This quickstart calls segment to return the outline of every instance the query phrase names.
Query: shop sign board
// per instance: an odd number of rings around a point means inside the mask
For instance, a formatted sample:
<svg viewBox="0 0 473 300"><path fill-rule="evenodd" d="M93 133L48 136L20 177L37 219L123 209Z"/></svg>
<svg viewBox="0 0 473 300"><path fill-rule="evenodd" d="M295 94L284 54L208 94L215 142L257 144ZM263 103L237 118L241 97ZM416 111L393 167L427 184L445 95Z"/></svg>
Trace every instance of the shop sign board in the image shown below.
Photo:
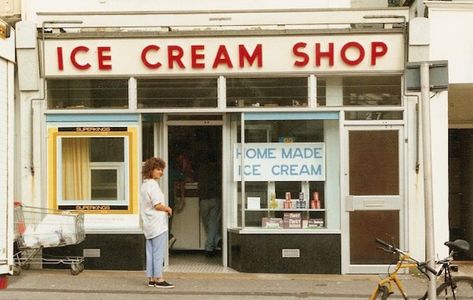
<svg viewBox="0 0 473 300"><path fill-rule="evenodd" d="M243 152L245 153L244 160L244 168L241 167L242 155L242 151L241 144L237 143L234 148L233 160L234 164L234 181L241 181L241 173L243 168L243 173L244 181L325 181L325 143L245 143Z"/></svg>
<svg viewBox="0 0 473 300"><path fill-rule="evenodd" d="M403 34L319 35L237 37L233 36L209 37L150 38L83 39L57 39L45 40L44 45L45 49L44 62L46 76L66 76L145 75L167 75L265 73L271 72L288 73L326 72L381 71L402 72L404 67L404 41Z"/></svg>

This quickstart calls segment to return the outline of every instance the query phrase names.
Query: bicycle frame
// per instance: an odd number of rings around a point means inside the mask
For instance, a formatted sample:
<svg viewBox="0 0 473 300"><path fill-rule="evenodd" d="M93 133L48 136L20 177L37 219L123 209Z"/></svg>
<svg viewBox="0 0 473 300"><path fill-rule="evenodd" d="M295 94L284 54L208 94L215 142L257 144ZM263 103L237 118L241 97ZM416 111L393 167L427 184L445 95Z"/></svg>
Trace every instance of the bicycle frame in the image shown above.
<svg viewBox="0 0 473 300"><path fill-rule="evenodd" d="M453 260L453 256L454 252L452 251L447 258L438 263L442 266L440 270L437 275L437 276L441 276L443 272L444 276L444 283L446 283L450 286L450 290L454 299L457 299L456 294L455 287L455 283L452 278L451 270L451 266L450 265Z"/></svg>
<svg viewBox="0 0 473 300"><path fill-rule="evenodd" d="M417 265L408 254L401 254L399 259L393 272L388 274L388 275L379 281L377 286L370 296L369 300L375 300L378 295L381 286L386 286L389 294L394 294L395 285L405 300L409 299L400 280L397 275L400 270L405 268L409 269L414 267L417 268Z"/></svg>
<svg viewBox="0 0 473 300"><path fill-rule="evenodd" d="M381 293L384 299L394 293L395 285L405 300L409 299L397 275L401 268L410 268L415 267L426 276L429 271L438 278L444 273L444 282L439 285L436 291L439 296L442 293L449 297L450 291L454 299L458 299L457 294L457 283L467 287L460 289L465 293L472 294L473 286L473 277L464 276L452 277L451 271L455 271L451 265L454 253L461 251L468 251L470 247L468 242L462 239L458 239L452 242L448 241L443 244L450 248L449 256L442 260L436 262L437 265L441 265L440 271L430 267L427 262L420 262L413 258L408 253L396 248L393 244L389 244L377 238L376 242L381 245L380 249L386 252L399 255L399 260L396 265L395 270L379 281L377 286L370 296L369 300L375 300ZM427 299L427 292L418 300L423 300Z"/></svg>

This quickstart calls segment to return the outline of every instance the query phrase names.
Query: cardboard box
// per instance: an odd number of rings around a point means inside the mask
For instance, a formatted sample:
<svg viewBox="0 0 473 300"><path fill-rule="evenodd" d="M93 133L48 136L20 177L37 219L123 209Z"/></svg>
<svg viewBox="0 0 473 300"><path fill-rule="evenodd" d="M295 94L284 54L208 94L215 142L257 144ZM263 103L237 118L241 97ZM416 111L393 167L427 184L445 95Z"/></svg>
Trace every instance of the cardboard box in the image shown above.
<svg viewBox="0 0 473 300"><path fill-rule="evenodd" d="M324 219L320 218L315 218L313 219L308 219L308 222L307 227L310 228L320 228L324 227Z"/></svg>
<svg viewBox="0 0 473 300"><path fill-rule="evenodd" d="M283 222L283 227L286 229L298 229L302 228L302 218L301 213L284 213Z"/></svg>
<svg viewBox="0 0 473 300"><path fill-rule="evenodd" d="M283 228L283 219L281 218L267 217L263 217L262 220L262 227L265 228L272 228L276 229Z"/></svg>

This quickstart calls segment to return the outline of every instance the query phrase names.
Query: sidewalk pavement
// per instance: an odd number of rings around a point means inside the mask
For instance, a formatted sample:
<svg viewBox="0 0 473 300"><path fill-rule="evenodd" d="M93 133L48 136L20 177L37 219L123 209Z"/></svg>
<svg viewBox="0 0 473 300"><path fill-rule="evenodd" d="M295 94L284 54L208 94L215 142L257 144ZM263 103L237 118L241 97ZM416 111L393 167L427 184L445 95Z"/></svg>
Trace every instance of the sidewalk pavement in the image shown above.
<svg viewBox="0 0 473 300"><path fill-rule="evenodd" d="M30 270L22 272L20 276L10 276L7 288L0 290L0 300L84 299L118 300L134 298L139 299L190 299L194 300L203 299L317 299L343 300L352 299L367 299L381 276L373 275L320 275L276 274L218 273L165 273L166 280L175 284L175 288L166 290L153 287L148 287L144 272L126 271L108 271L86 270L76 276L71 276L69 270ZM427 288L427 282L423 276L413 275L401 275L402 281L409 295L414 299L420 298ZM459 275L473 275L473 266L468 266L463 272L460 268Z"/></svg>

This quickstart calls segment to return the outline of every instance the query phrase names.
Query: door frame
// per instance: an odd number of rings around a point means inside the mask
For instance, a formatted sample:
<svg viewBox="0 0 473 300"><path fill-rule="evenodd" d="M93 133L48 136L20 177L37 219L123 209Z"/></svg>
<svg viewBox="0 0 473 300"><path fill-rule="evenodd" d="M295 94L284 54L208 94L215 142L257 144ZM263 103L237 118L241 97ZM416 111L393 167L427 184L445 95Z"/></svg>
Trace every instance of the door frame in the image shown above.
<svg viewBox="0 0 473 300"><path fill-rule="evenodd" d="M399 210L399 233L400 247L404 249L407 239L407 215L408 211L407 207L405 178L408 176L405 174L406 168L406 152L404 140L405 130L404 125L345 125L342 130L341 173L341 213L342 241L341 239L342 251L342 274L359 273L364 273L368 274L377 273L384 273L389 265L381 264L366 265L358 264L351 264L350 259L350 212L354 211L369 210ZM394 130L398 131L399 167L399 195L353 196L349 194L349 133L352 131L391 131ZM389 199L389 201L384 200Z"/></svg>
<svg viewBox="0 0 473 300"><path fill-rule="evenodd" d="M224 157L229 157L227 152L225 154L224 140L225 134L225 119L226 115L222 113L222 120L168 120L168 114L164 113L160 121L155 122L154 127L154 152L155 156L161 155L167 163L169 160L169 155L168 151L169 145L169 127L180 126L191 126L195 127L214 126L221 126L221 131L222 147L221 151L222 155L222 221L222 264L225 268L227 265L227 260L226 237L227 225L225 221L226 219L226 205L224 200L224 196L227 192L226 184L223 184L225 178L224 161ZM169 199L168 181L169 179L169 168L166 167L164 179L162 183L162 189L166 199ZM164 265L169 266L169 249L166 242L165 260ZM178 115L190 115L186 113L181 113Z"/></svg>

